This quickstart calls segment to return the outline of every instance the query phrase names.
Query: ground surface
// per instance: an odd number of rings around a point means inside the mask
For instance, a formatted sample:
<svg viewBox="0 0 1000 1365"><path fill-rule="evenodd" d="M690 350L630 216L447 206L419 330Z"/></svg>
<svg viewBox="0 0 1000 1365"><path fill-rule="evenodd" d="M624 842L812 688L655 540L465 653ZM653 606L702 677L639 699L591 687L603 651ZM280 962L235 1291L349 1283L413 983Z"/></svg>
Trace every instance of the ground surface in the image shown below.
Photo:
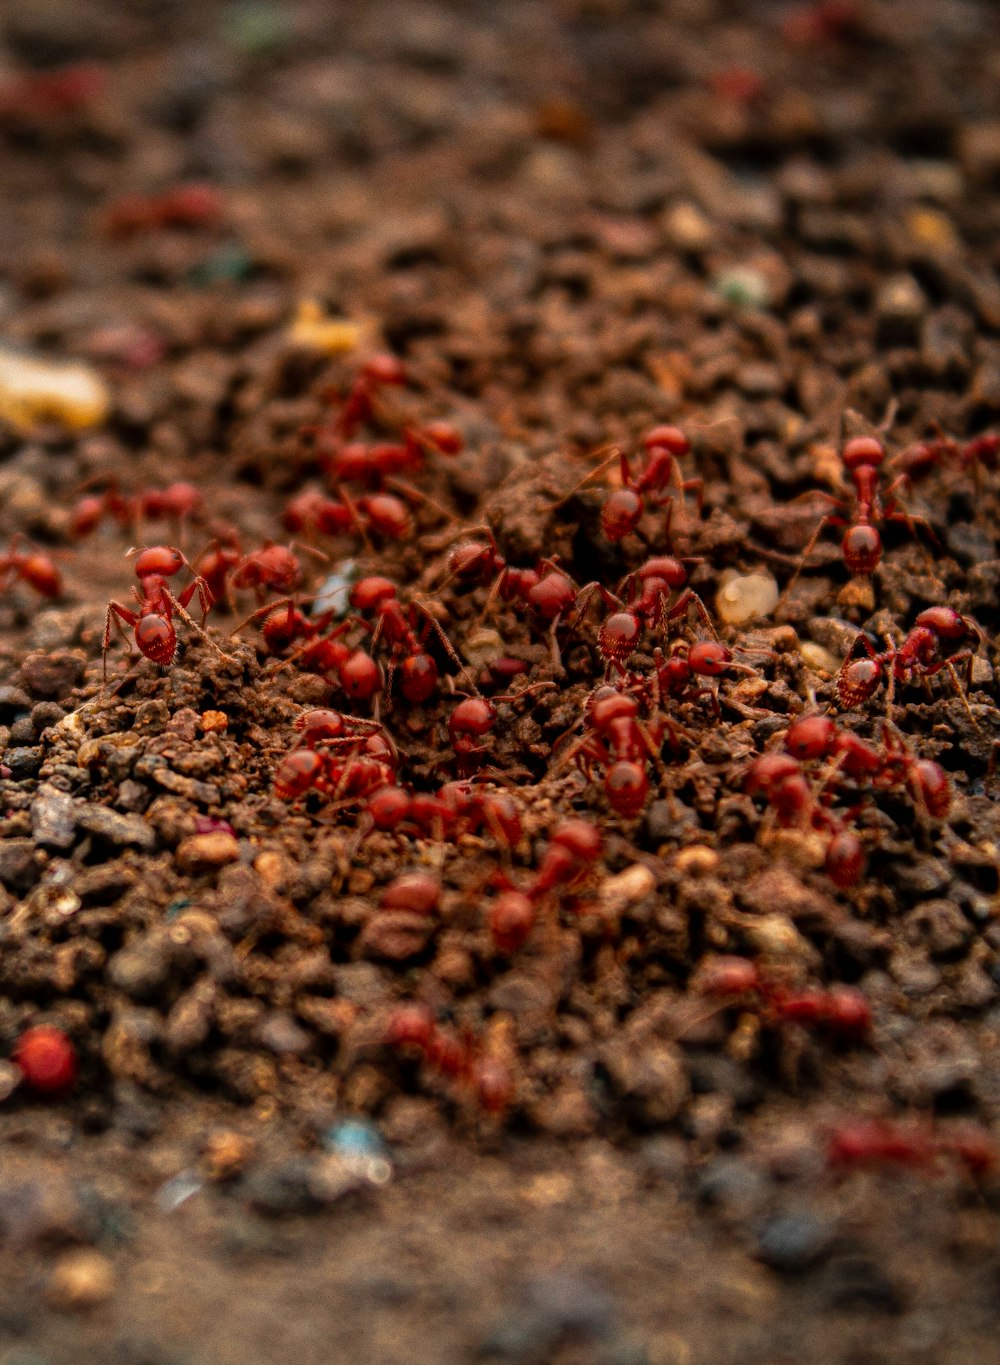
<svg viewBox="0 0 1000 1365"><path fill-rule="evenodd" d="M11 423L0 435L0 535L26 535L59 566L65 587L53 603L12 579L0 601L0 1058L30 1025L56 1025L74 1042L81 1075L64 1098L33 1097L10 1061L0 1063L0 1362L456 1361L749 1362L991 1359L1000 1289L1000 928L995 791L998 459L962 460L963 444L997 428L1000 405L998 19L988 3L777 5L564 3L169 6L48 3L3 18L7 94L0 101L0 310L5 345L94 365L112 394L108 418L91 429ZM358 435L384 442L437 418L460 428L465 450L408 471L406 536L322 536L304 553L303 599L347 559L429 605L463 662L429 636L443 684L425 704L384 700L379 714L400 752L396 780L418 794L478 772L481 790L513 794L525 834L507 849L495 826L371 833L350 791L279 800L273 778L307 706L372 711L296 659L278 672L253 628L227 638L255 595L208 617L219 652L181 624L174 666L129 662L114 641L101 687L105 603L130 600L132 544L283 541L282 508L306 486L330 490L310 427L334 420L360 367L376 348L402 357L409 377ZM614 590L652 554L680 554L707 610L647 624L627 678L649 732L665 714L673 728L637 758L652 790L637 819L608 809L605 753L582 765L586 695L603 680L599 597L552 632L524 604L448 578L450 546L488 524L513 568L555 554L576 582ZM902 497L919 526L888 522L881 568L852 580L826 528L786 598L743 627L723 621L717 595L731 576L760 571L785 587L826 506L808 491L851 493L836 451L844 437L878 431L914 477ZM845 714L834 676L862 627L900 643L921 610L946 604L979 626L965 701L942 669L923 687L901 677L888 730L884 690ZM794 716L819 708L883 755L878 781L807 764L817 802L787 828L743 787L754 758L778 750ZM621 471L599 459L659 422L678 422L692 440L680 474L706 486L674 502L670 542L659 510L617 545L603 537L599 511ZM490 932L498 871L527 888L567 815L597 824L603 856L578 886L538 902L539 923L519 946ZM205 504L186 526L114 521L76 538L72 510L82 494L142 492L193 480ZM719 696L653 696L654 645L682 653L713 628L749 670L709 680ZM194 181L218 188L219 212L203 226L108 230L114 203ZM793 989L860 990L874 1020L854 1038L780 1017ZM854 1115L900 1124L909 1160L832 1168L830 1134ZM462 766L449 741L450 691L520 692L501 703L483 752ZM97 62L104 83L72 110L33 102L13 73ZM308 298L362 327L356 348L332 359L288 336L297 305ZM428 917L379 909L386 883L417 867L441 880L440 906ZM712 1000L703 985L715 954L754 961L767 990ZM437 1050L388 1046L399 1006L416 1001L435 1022ZM834 830L859 838L866 871L839 889L823 869ZM920 795L915 762L938 761L953 790L939 811ZM945 434L959 443L926 467L912 445ZM363 518L373 489L346 484Z"/></svg>

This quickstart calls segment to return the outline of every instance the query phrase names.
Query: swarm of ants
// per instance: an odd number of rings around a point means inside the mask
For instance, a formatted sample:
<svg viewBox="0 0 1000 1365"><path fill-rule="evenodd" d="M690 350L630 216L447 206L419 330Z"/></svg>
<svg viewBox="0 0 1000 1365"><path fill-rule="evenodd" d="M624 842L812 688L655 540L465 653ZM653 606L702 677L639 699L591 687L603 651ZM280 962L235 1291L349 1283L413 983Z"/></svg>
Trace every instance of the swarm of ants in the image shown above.
<svg viewBox="0 0 1000 1365"><path fill-rule="evenodd" d="M952 811L953 781L939 760L921 755L895 719L902 697L947 683L978 731L969 691L984 632L953 605L932 604L878 637L859 629L835 676L801 687L780 725L755 702L784 671L774 632L722 639L701 587L712 578L703 556L685 553L705 514L703 478L693 471L693 440L680 426L657 425L565 485L546 511L555 524L583 505L599 541L589 563L626 563L623 575L579 578L555 552L518 563L498 524L468 524L441 492L465 447L449 415L413 416L411 375L396 357L376 354L358 369L348 387L323 391L325 417L297 435L304 478L285 506L282 538L249 544L240 529L209 520L202 491L187 481L125 493L115 484L83 489L68 522L75 543L101 532L146 541L154 524L168 523L174 540L131 551L134 602L110 601L102 643L106 687L119 687L107 666L115 630L155 669L169 669L191 635L233 666L238 643L251 641L267 674L279 684L297 672L321 679L328 703L302 710L271 778L272 796L285 807L351 830L354 852L376 835L392 840L405 868L382 892L381 911L433 919L441 913L441 858L470 841L493 852L494 874L481 886L475 913L479 931L498 962L554 952L562 933L599 908L609 840L636 849L650 804L670 804L699 761L705 738L725 720L750 738L726 777L762 844L778 832L819 848L811 873L850 905L878 851L880 802L903 803L918 827L932 832ZM839 449L845 492L812 492L819 519L788 574L781 602L789 601L827 527L844 526L842 557L847 574L871 580L880 570L887 526L933 545L933 530L907 503L913 484L946 466L977 481L997 462L998 438L985 433L963 443L940 435L890 456L880 435L852 436ZM762 959L708 956L676 989L720 1017L743 1010L779 1039L793 1029L840 1050L872 1047L878 1015L860 989L784 978ZM381 1037L385 1060L497 1123L519 1112L517 1053L451 1025L427 999L401 994ZM832 1164L899 1163L930 1168L951 1157L978 1171L993 1163L992 1146L860 1123L830 1138ZM55 600L63 583L54 558L18 537L0 557L0 592L22 587ZM530 769L511 762L509 737L525 721L548 723L556 715L563 729L532 754ZM543 843L528 797L547 783L555 811ZM420 537L424 571L403 581L392 567ZM532 646L504 653L502 627L513 616ZM407 750L413 727L428 740L416 764ZM139 210L115 218L114 231L138 230ZM475 641L499 641L489 659ZM345 560L367 567L345 576Z"/></svg>

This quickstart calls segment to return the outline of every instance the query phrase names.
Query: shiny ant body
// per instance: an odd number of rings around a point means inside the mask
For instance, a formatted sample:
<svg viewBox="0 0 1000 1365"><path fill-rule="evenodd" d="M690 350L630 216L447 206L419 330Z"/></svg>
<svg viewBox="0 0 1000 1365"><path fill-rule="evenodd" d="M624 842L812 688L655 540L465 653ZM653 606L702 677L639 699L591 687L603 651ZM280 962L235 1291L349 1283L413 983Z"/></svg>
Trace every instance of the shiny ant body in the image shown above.
<svg viewBox="0 0 1000 1365"><path fill-rule="evenodd" d="M799 565L782 595L787 597L824 529L829 525L848 527L840 547L845 567L854 576L871 576L879 568L884 547L878 526L894 522L904 522L915 536L917 527L922 526L929 535L933 534L926 519L913 515L898 505L896 496L908 483L907 473L898 474L882 487L882 468L886 454L884 443L872 436L859 436L846 441L839 456L853 487L853 496L849 498L816 490L804 495L827 503L833 510L821 519L799 559Z"/></svg>
<svg viewBox="0 0 1000 1365"><path fill-rule="evenodd" d="M771 978L749 959L733 956L720 956L705 963L696 975L693 984L700 994L735 1002L754 1002L762 1008L765 1018L777 1024L795 1023L810 1031L819 1031L844 1040L859 1040L868 1036L872 1023L871 1006L862 992L850 986L836 985L825 989L813 986L793 988Z"/></svg>
<svg viewBox="0 0 1000 1365"><path fill-rule="evenodd" d="M588 877L603 851L602 836L595 825L585 819L569 818L555 828L536 875L525 888L519 889L502 873L494 874L494 883L503 889L490 907L488 925L494 945L504 954L514 953L526 942L537 922L539 906L552 894L569 894Z"/></svg>
<svg viewBox="0 0 1000 1365"><path fill-rule="evenodd" d="M124 637L123 623L132 628L135 645L145 657L162 666L170 666L176 653L177 636L173 618L175 612L223 657L227 658L192 619L186 610L197 593L203 623L213 600L204 578L195 574L184 554L174 547L162 545L144 549L136 555L134 569L140 586L133 589L138 611L113 600L107 607L102 649L105 680L107 672L107 657L113 624ZM194 576L176 597L167 580L186 567Z"/></svg>
<svg viewBox="0 0 1000 1365"><path fill-rule="evenodd" d="M968 644L978 645L983 636L977 625L951 608L939 606L929 608L918 614L910 631L898 647L889 639L885 651L877 652L865 632L859 633L846 660L837 676L837 694L842 705L848 709L858 706L869 699L884 682L888 686L887 704L891 712L895 686L917 678L926 679L946 669L968 710L968 702L956 671L956 664L966 662L966 687L971 683L971 668L974 651ZM859 645L866 657L856 657Z"/></svg>
<svg viewBox="0 0 1000 1365"><path fill-rule="evenodd" d="M0 553L0 593L6 592L15 581L24 583L45 598L54 599L60 596L62 589L62 574L50 556L29 545L25 537L18 533L13 536L6 552Z"/></svg>

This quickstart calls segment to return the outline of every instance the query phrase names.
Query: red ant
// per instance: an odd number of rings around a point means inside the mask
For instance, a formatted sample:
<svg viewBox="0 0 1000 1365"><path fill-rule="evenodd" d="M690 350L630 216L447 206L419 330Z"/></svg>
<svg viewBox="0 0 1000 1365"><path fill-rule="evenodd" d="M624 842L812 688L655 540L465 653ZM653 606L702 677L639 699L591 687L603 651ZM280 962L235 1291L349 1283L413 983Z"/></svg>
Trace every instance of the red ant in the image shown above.
<svg viewBox="0 0 1000 1365"><path fill-rule="evenodd" d="M404 429L401 442L382 442L367 444L355 441L345 445L325 435L325 429L318 428L316 446L324 471L335 483L354 482L377 488L389 477L418 472L424 467L426 452L454 456L461 451L463 444L461 433L448 422L432 421L421 427Z"/></svg>
<svg viewBox="0 0 1000 1365"><path fill-rule="evenodd" d="M725 672L738 672L756 675L756 668L735 661L731 650L718 641L700 641L692 644L684 640L675 640L667 657L659 646L653 650L653 672L647 676L634 673L627 674L627 690L658 708L664 698L671 698L685 702L692 702L702 696L710 697L716 716L721 715L717 690L707 686L693 686L698 680L721 677Z"/></svg>
<svg viewBox="0 0 1000 1365"><path fill-rule="evenodd" d="M292 598L284 598L263 605L236 627L233 635L256 619L263 618L261 629L265 644L270 653L279 653L299 640L306 641L282 663L281 668L297 663L307 670L328 678L335 677L348 697L354 701L369 701L383 691L383 679L380 667L363 649L352 649L339 637L353 625L351 620L343 622L332 630L327 630L334 612L324 613L315 618L306 617Z"/></svg>
<svg viewBox="0 0 1000 1365"><path fill-rule="evenodd" d="M101 494L84 496L75 505L71 514L71 534L76 537L83 537L93 532L105 516L110 516L124 528L135 527L144 518L154 521L172 519L179 528L188 520L193 519L202 509L202 495L194 485L188 482L178 481L161 490L152 489L131 497L121 495L114 484Z"/></svg>
<svg viewBox="0 0 1000 1365"><path fill-rule="evenodd" d="M492 583L489 595L489 603L497 596L509 603L519 601L545 620L555 624L576 604L583 591L594 591L598 585L588 585L588 589L578 591L570 577L562 571L556 558L540 559L534 569L510 567L499 550L492 532L488 527L483 527L489 542L467 541L454 547L448 557L449 574L446 582L453 578L468 582Z"/></svg>
<svg viewBox="0 0 1000 1365"><path fill-rule="evenodd" d="M56 70L21 74L6 79L0 87L0 119L21 118L49 119L87 108L103 91L106 84L106 71L98 64L81 62L64 66Z"/></svg>
<svg viewBox="0 0 1000 1365"><path fill-rule="evenodd" d="M798 567L782 594L783 599L788 596L818 539L827 525L848 526L841 548L844 564L851 575L868 577L876 571L881 563L883 544L877 525L889 522L904 522L915 537L917 525L923 526L933 540L933 533L925 518L915 516L896 505L896 494L909 481L905 472L892 479L884 490L880 488L881 469L886 453L883 443L873 436L858 436L844 443L840 457L844 468L853 485L853 500L815 489L802 496L823 501L848 513L847 517L831 513L822 518L799 559Z"/></svg>
<svg viewBox="0 0 1000 1365"><path fill-rule="evenodd" d="M558 889L566 893L572 892L589 874L603 853L603 839L595 825L581 818L570 818L556 827L536 875L524 890L516 889L504 874L496 873L493 881L504 889L490 907L489 928L494 943L501 953L510 954L524 945L535 926L539 904Z"/></svg>
<svg viewBox="0 0 1000 1365"><path fill-rule="evenodd" d="M22 534L16 533L11 539L8 549L5 553L0 553L0 592L5 592L14 581L22 581L44 597L52 599L58 598L62 591L62 576L59 569L49 556L30 546ZM27 550L20 549L22 545L29 545Z"/></svg>
<svg viewBox="0 0 1000 1365"><path fill-rule="evenodd" d="M235 610L234 592L252 589L261 603L268 592L279 593L286 597L298 587L303 577L302 565L291 547L275 544L267 539L260 548L247 553L242 552L237 533L230 529L212 541L196 562L196 570L209 587L213 601L227 601L231 610ZM327 557L309 547L301 547L321 560Z"/></svg>
<svg viewBox="0 0 1000 1365"><path fill-rule="evenodd" d="M601 529L607 540L617 543L636 530L647 509L665 508L664 535L669 547L674 498L667 491L672 485L682 498L689 491L696 492L699 516L703 507L704 483L700 478L683 480L677 461L690 452L690 442L682 430L673 425L660 425L651 429L641 440L647 457L645 467L639 475L634 474L626 451L615 450L555 505L561 507L581 488L597 476L614 460L619 460L622 487L608 494L601 511Z"/></svg>
<svg viewBox="0 0 1000 1365"><path fill-rule="evenodd" d="M966 686L971 685L971 668L974 650L969 648L941 657L949 649L973 639L977 646L983 635L975 623L951 608L940 606L926 609L916 617L914 625L899 647L887 639L887 648L881 653L876 651L865 632L859 632L837 678L837 694L842 705L849 710L869 699L884 681L888 683L887 705L891 713L895 684L909 682L914 676L926 679L943 670L948 671L974 725L978 728L955 669L957 662L966 661ZM859 644L867 657L857 658L856 653Z"/></svg>
<svg viewBox="0 0 1000 1365"><path fill-rule="evenodd" d="M524 836L520 808L508 793L482 791L469 782L452 782L442 786L437 793L411 795L400 787L388 787L371 796L366 812L372 828L399 833L405 825L415 828L422 837L454 838L463 833L475 833L487 827L504 850L513 850Z"/></svg>
<svg viewBox="0 0 1000 1365"><path fill-rule="evenodd" d="M121 622L133 628L135 644L145 657L162 666L169 666L174 659L177 641L173 618L174 611L224 658L228 659L185 611L197 592L204 624L212 599L203 577L196 575L176 597L166 581L185 567L195 573L184 554L174 547L161 545L142 550L136 556L134 568L140 587L132 589L139 608L137 612L114 600L108 604L102 651L105 682L107 674L107 657L113 623L126 639Z"/></svg>
<svg viewBox="0 0 1000 1365"><path fill-rule="evenodd" d="M596 763L605 768L604 789L609 805L616 813L627 819L638 817L649 796L648 759L658 756L664 728L663 722L649 726L638 720L639 703L635 698L612 687L601 687L587 699L585 718L592 733L577 741L566 757L575 758L589 778L592 765Z"/></svg>
<svg viewBox="0 0 1000 1365"><path fill-rule="evenodd" d="M710 632L715 634L711 619L700 597L689 587L687 570L681 560L668 556L657 556L651 558L623 579L618 591L624 590L630 599L626 604L599 585L590 585L580 593L580 597L597 590L606 604L620 607L602 623L598 638L598 648L608 667L623 672L625 663L637 647L645 622L659 629L685 615L691 605L696 607ZM589 601L581 606L581 615Z"/></svg>
<svg viewBox="0 0 1000 1365"><path fill-rule="evenodd" d="M209 184L191 182L153 196L131 195L118 199L107 208L103 216L103 227L107 233L117 236L131 236L144 231L166 228L194 229L214 225L220 218L222 211L222 199L217 189Z"/></svg>
<svg viewBox="0 0 1000 1365"><path fill-rule="evenodd" d="M390 1015L385 1032L385 1043L395 1050L416 1052L430 1069L443 1077L459 1084L486 1113L500 1115L508 1109L514 1097L514 1083L508 1065L497 1056L477 1050L470 1038L460 1039L453 1033L440 1027L427 1007L417 1004L405 1004L396 1007Z"/></svg>
<svg viewBox="0 0 1000 1365"><path fill-rule="evenodd" d="M862 1117L844 1121L830 1133L827 1148L827 1163L836 1168L901 1166L917 1168L929 1167L941 1156L957 1159L974 1175L987 1174L997 1166L997 1149L989 1134L977 1128L970 1127L941 1135L934 1135L926 1128L918 1128L884 1119Z"/></svg>
<svg viewBox="0 0 1000 1365"><path fill-rule="evenodd" d="M917 442L896 456L893 461L911 482L923 478L933 469L946 460L956 463L964 470L972 466L977 487L980 483L982 467L994 468L1000 455L1000 433L983 433L963 444L953 438L942 435L928 440Z"/></svg>
<svg viewBox="0 0 1000 1365"><path fill-rule="evenodd" d="M808 761L823 758L833 759L835 768L856 781L870 781L876 788L904 784L919 804L934 818L946 818L951 804L951 784L943 768L933 760L916 760L892 731L887 729L883 734L884 751L880 752L852 733L838 728L829 716L813 715L800 718L792 724L785 737L785 750L797 760Z"/></svg>
<svg viewBox="0 0 1000 1365"><path fill-rule="evenodd" d="M369 798L374 792L395 782L398 753L389 740L381 734L373 733L364 737L350 737L354 748L345 759L327 749L293 748L279 763L273 779L274 794L281 800L294 801L313 791L337 799L356 800Z"/></svg>
<svg viewBox="0 0 1000 1365"><path fill-rule="evenodd" d="M485 746L476 742L490 733L494 727L498 716L497 703L512 703L532 692L553 687L554 683L548 681L529 685L515 694L497 695L490 699L479 696L467 697L454 708L448 720L449 737L456 756L461 767L468 767L480 761L487 753Z"/></svg>
<svg viewBox="0 0 1000 1365"><path fill-rule="evenodd" d="M394 650L389 666L389 687L397 667L401 677L400 689L407 700L416 704L426 702L436 689L439 675L436 662L422 646L429 630L433 629L453 662L461 669L462 661L439 625L420 602L411 602L405 613L396 596L396 585L386 578L373 576L360 580L351 590L349 597L351 605L360 612L374 614L377 618L372 637L372 647L384 635ZM415 629L420 611L424 616L422 633L418 639Z"/></svg>
<svg viewBox="0 0 1000 1365"><path fill-rule="evenodd" d="M825 871L835 885L843 889L853 886L860 880L864 867L864 851L860 840L818 801L798 761L789 754L768 753L758 757L751 766L745 781L745 790L752 795L761 795L767 800L781 826L787 828L810 828L829 835L824 862Z"/></svg>
<svg viewBox="0 0 1000 1365"><path fill-rule="evenodd" d="M868 1035L872 1022L871 1006L862 992L850 986L836 985L826 989L815 987L789 988L764 976L753 961L736 956L720 956L703 965L693 984L701 994L736 1000L745 997L756 998L775 1022L796 1023L807 1029L819 1029L839 1038L860 1039Z"/></svg>

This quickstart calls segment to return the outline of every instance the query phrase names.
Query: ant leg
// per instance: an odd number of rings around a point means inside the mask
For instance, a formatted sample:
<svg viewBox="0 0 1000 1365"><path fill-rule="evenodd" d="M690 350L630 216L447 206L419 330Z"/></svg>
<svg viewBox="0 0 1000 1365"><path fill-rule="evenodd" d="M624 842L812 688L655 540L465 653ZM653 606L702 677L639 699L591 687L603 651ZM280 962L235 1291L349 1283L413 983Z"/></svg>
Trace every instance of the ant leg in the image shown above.
<svg viewBox="0 0 1000 1365"><path fill-rule="evenodd" d="M590 456L600 455L605 450L611 450L609 454L593 469L558 501L550 505L550 510L556 510L560 508L585 486L594 479L616 460L620 461L622 473L623 486L629 486L631 478L626 455L618 446L604 446L590 452Z"/></svg>
<svg viewBox="0 0 1000 1365"><path fill-rule="evenodd" d="M112 622L129 647L130 655L132 642L122 623L123 621L134 628L139 620L138 616L128 608L115 601L111 601L107 608L102 647L102 661L103 685L107 685L107 653L110 646Z"/></svg>
<svg viewBox="0 0 1000 1365"><path fill-rule="evenodd" d="M201 622L203 626L214 599L203 576L198 575L183 589L176 599L179 606L186 608L190 603L193 597L197 591L201 612Z"/></svg>
<svg viewBox="0 0 1000 1365"><path fill-rule="evenodd" d="M808 558L826 527L831 524L835 524L838 519L833 513L829 513L820 520L798 559L795 571L779 597L772 614L775 615L783 606L789 597L799 577L806 566L806 562Z"/></svg>
<svg viewBox="0 0 1000 1365"><path fill-rule="evenodd" d="M689 607L693 605L698 613L703 623L714 640L718 641L718 635L713 622L702 599L693 589L687 588L680 595L672 607L662 612L661 622L664 626L669 622L685 615Z"/></svg>
<svg viewBox="0 0 1000 1365"><path fill-rule="evenodd" d="M237 662L234 656L227 655L199 624L194 621L185 608L169 589L163 588L167 598L176 609L182 620L225 661L231 663Z"/></svg>
<svg viewBox="0 0 1000 1365"><path fill-rule="evenodd" d="M389 489L430 507L445 520L454 524L460 520L453 512L446 508L435 499L409 483L393 476L384 479L384 486Z"/></svg>
<svg viewBox="0 0 1000 1365"><path fill-rule="evenodd" d="M703 513L704 499L704 480L701 478L694 478L682 482L681 486L683 494L692 491L696 493L696 504L699 516L700 518Z"/></svg>
<svg viewBox="0 0 1000 1365"><path fill-rule="evenodd" d="M468 663L462 659L451 641L424 601L419 598L414 598L410 605L411 611L418 610L424 615L427 624L434 632L450 660L462 671L469 667Z"/></svg>

